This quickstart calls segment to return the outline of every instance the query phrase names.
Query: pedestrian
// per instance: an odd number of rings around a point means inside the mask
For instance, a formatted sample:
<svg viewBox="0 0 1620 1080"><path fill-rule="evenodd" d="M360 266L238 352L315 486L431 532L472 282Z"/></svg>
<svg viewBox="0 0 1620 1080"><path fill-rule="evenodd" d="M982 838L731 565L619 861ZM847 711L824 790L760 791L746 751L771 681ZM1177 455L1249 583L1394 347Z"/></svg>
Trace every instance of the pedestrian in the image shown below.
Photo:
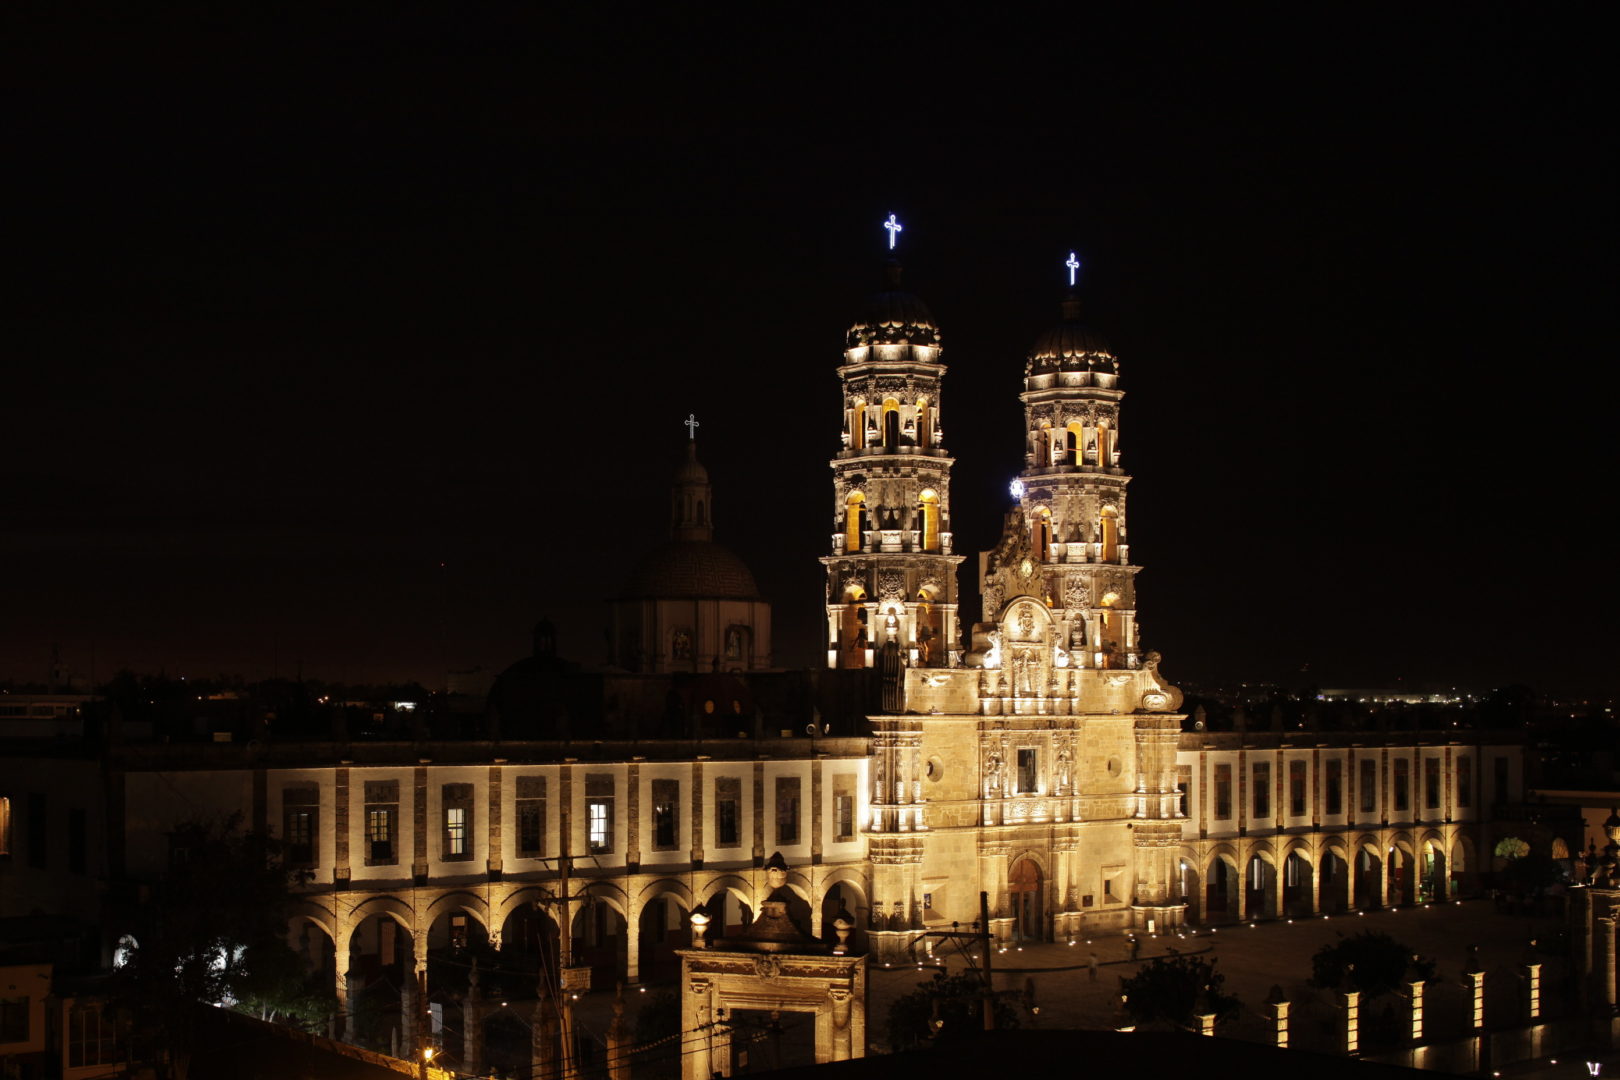
<svg viewBox="0 0 1620 1080"><path fill-rule="evenodd" d="M1088 962L1089 982L1097 982L1099 962L1098 954L1094 950L1089 953Z"/></svg>

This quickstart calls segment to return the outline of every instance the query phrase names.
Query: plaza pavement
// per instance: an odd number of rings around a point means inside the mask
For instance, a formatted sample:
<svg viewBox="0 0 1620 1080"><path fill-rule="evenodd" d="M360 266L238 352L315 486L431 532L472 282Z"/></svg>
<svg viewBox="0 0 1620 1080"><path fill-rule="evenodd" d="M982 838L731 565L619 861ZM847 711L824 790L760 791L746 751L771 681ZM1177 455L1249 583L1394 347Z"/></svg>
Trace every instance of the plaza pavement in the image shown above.
<svg viewBox="0 0 1620 1080"><path fill-rule="evenodd" d="M1262 1004L1275 985L1294 1005L1290 1039L1295 1048L1332 1052L1336 1044L1339 1015L1326 994L1308 987L1312 956L1323 946L1366 929L1387 933L1437 964L1436 979L1425 991L1426 1017L1431 1038L1465 1034L1467 999L1460 979L1473 945L1487 974L1487 1023L1510 1022L1522 1015L1520 967L1527 959L1540 958L1549 997L1570 972L1565 958L1536 953L1532 940L1554 941L1563 926L1561 918L1504 914L1489 901L1473 900L1373 912L1229 925L1142 937L1138 959L1129 960L1127 939L1119 936L1008 948L993 957L994 985L1019 1012L1022 1024L1046 1028L1111 1028L1117 1013L1120 979L1134 973L1142 964L1173 949L1213 958L1226 980L1223 989L1242 1000L1241 1017L1219 1029L1221 1036L1269 1042L1271 1027ZM940 950L932 967L873 965L869 970L868 1039L872 1052L886 1052L888 1006L937 972L940 955L951 975L967 969L967 962L954 947ZM1585 1063L1571 1059L1552 1066L1545 1062L1502 1068L1503 1077L1586 1077ZM580 1003L579 1017L589 1029L605 1028L612 994L596 990ZM640 1003L676 987L670 982L652 984L628 997L632 1017ZM1404 1009L1404 1002L1388 997L1368 1010ZM1022 996L1031 982L1037 1014L1028 1011ZM1603 1074L1620 1076L1620 1058L1609 1058ZM1099 961L1095 982L1089 974L1088 957L1094 951Z"/></svg>

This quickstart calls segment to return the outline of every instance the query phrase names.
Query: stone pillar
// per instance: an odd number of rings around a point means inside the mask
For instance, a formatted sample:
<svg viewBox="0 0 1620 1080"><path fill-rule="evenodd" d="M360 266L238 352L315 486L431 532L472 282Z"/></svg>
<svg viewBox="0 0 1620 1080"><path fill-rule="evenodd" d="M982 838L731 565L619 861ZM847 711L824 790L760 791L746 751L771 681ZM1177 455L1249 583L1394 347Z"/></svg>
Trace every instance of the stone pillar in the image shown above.
<svg viewBox="0 0 1620 1080"><path fill-rule="evenodd" d="M418 981L413 972L406 970L401 991L400 1042L400 1056L407 1060L416 1059L420 1049L418 1043L419 1036L418 1025L420 1010L418 999Z"/></svg>
<svg viewBox="0 0 1620 1080"><path fill-rule="evenodd" d="M613 1004L613 1016L606 1032L606 1067L609 1080L630 1080L630 1048L632 1040L624 1015L626 1006L623 991L623 984L619 983Z"/></svg>
<svg viewBox="0 0 1620 1080"><path fill-rule="evenodd" d="M533 1077L551 1078L557 1066L557 1042L558 1024L554 999L549 988L541 984L531 1023L531 1064Z"/></svg>
<svg viewBox="0 0 1620 1080"><path fill-rule="evenodd" d="M1478 1032L1483 1030L1485 1022L1485 972L1481 970L1465 971L1463 976L1464 984L1469 996L1468 1012L1468 1024L1471 1031Z"/></svg>
<svg viewBox="0 0 1620 1080"><path fill-rule="evenodd" d="M1600 1035L1612 1047L1620 1034L1620 1020L1617 1016L1616 956L1617 938L1617 916L1613 914L1596 919L1598 962L1598 992L1596 997L1601 1023Z"/></svg>
<svg viewBox="0 0 1620 1080"><path fill-rule="evenodd" d="M1277 860L1274 866L1275 873L1273 910L1278 918L1286 917L1285 899L1286 891L1286 870L1288 855L1280 851L1276 851Z"/></svg>
<svg viewBox="0 0 1620 1080"><path fill-rule="evenodd" d="M1346 1056L1359 1057L1359 1018L1360 992L1352 990L1343 991L1343 1025L1341 1050Z"/></svg>
<svg viewBox="0 0 1620 1080"><path fill-rule="evenodd" d="M1283 1000L1269 1002L1271 1007L1273 1026L1273 1044L1280 1049L1287 1049L1289 1045L1289 1020L1290 1002Z"/></svg>
<svg viewBox="0 0 1620 1080"><path fill-rule="evenodd" d="M1215 1034L1216 1013L1202 1013L1194 1015L1198 1025L1199 1035L1212 1036Z"/></svg>
<svg viewBox="0 0 1620 1080"><path fill-rule="evenodd" d="M1542 967L1540 963L1531 962L1523 965L1523 990L1526 1022L1532 1024L1538 1023L1542 1020L1541 983L1541 975Z"/></svg>
<svg viewBox="0 0 1620 1080"><path fill-rule="evenodd" d="M1407 983L1409 1014L1409 1023L1407 1037L1410 1044L1415 1045L1422 1041L1424 1032L1424 982L1419 979Z"/></svg>
<svg viewBox="0 0 1620 1080"><path fill-rule="evenodd" d="M851 1033L852 995L848 989L838 988L830 991L832 1003L831 1008L832 1038L832 1060L837 1061L847 1060L853 1057Z"/></svg>
<svg viewBox="0 0 1620 1080"><path fill-rule="evenodd" d="M463 1050L461 1071L477 1075L481 1073L483 1065L482 998L477 960L474 956L469 976L469 989L463 1000Z"/></svg>
<svg viewBox="0 0 1620 1080"><path fill-rule="evenodd" d="M729 1073L729 1061L716 1061L714 1046L712 995L712 984L706 979L692 979L681 997L681 1029L692 1041L684 1050L682 1057L682 1080L708 1080L717 1070Z"/></svg>
<svg viewBox="0 0 1620 1080"><path fill-rule="evenodd" d="M349 1043L354 1043L357 1037L354 1001L358 988L354 974L350 971L340 975L337 980L339 987L338 1006L339 1014L342 1018L342 1040Z"/></svg>
<svg viewBox="0 0 1620 1080"><path fill-rule="evenodd" d="M632 896L626 896L626 932L625 943L626 947L623 976L626 983L633 985L639 984L639 955L640 921L643 905ZM631 892L640 890L626 890Z"/></svg>

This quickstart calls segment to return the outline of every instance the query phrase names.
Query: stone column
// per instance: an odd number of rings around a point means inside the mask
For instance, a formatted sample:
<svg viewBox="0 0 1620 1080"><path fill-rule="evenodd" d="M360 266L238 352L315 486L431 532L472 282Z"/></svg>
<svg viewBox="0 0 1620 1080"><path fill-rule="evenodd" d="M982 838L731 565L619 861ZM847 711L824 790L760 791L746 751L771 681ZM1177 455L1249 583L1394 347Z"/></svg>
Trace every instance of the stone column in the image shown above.
<svg viewBox="0 0 1620 1080"><path fill-rule="evenodd" d="M1346 1056L1359 1057L1359 1018L1360 992L1350 990L1343 993L1344 1025L1342 1035L1341 1050Z"/></svg>
<svg viewBox="0 0 1620 1080"><path fill-rule="evenodd" d="M477 960L474 956L469 976L469 989L463 1000L463 1050L461 1071L477 1075L481 1073L483 1065L482 998Z"/></svg>
<svg viewBox="0 0 1620 1080"><path fill-rule="evenodd" d="M624 981L631 985L637 985L639 981L639 951L640 921L643 905L632 896L626 896L626 923Z"/></svg>
<svg viewBox="0 0 1620 1080"><path fill-rule="evenodd" d="M630 1046L632 1038L624 1017L626 1007L623 992L623 984L619 983L613 1004L613 1016L606 1032L606 1067L609 1080L630 1080L631 1075L630 1060Z"/></svg>
<svg viewBox="0 0 1620 1080"><path fill-rule="evenodd" d="M1596 919L1598 960L1598 992L1596 996L1602 1027L1600 1034L1612 1047L1620 1033L1620 1020L1617 1016L1616 956L1617 938L1617 915L1611 914Z"/></svg>
<svg viewBox="0 0 1620 1080"><path fill-rule="evenodd" d="M359 988L355 985L356 978L351 970L338 975L338 1008L342 1021L342 1040L349 1043L355 1042L357 1035L354 1008L354 999Z"/></svg>
<svg viewBox="0 0 1620 1080"><path fill-rule="evenodd" d="M838 988L831 990L832 1060L837 1061L848 1060L853 1056L851 1034L852 995L848 989Z"/></svg>

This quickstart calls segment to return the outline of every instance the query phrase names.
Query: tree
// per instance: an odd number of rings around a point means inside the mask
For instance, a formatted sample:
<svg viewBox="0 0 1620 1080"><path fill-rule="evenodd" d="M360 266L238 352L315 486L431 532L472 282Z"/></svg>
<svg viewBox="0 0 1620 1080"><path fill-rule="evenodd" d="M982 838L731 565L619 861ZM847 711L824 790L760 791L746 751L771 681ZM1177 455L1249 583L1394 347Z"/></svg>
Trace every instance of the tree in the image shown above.
<svg viewBox="0 0 1620 1080"><path fill-rule="evenodd" d="M1313 957L1310 985L1324 989L1339 989L1346 984L1362 994L1364 1000L1369 1000L1406 984L1415 976L1427 981L1435 976L1435 962L1420 957L1408 947L1383 932L1364 931L1334 944L1324 945Z"/></svg>
<svg viewBox="0 0 1620 1080"><path fill-rule="evenodd" d="M955 1034L983 1030L982 1008L983 982L979 975L965 973L954 975L936 972L930 980L918 984L915 990L898 998L891 1004L888 1019L888 1037L891 1050L896 1051L922 1044L936 1033L933 1021L940 1021L939 1031ZM998 998L993 1005L996 1029L1011 1029L1019 1026L1018 1016L1013 1008Z"/></svg>
<svg viewBox="0 0 1620 1080"><path fill-rule="evenodd" d="M242 831L240 814L222 819L181 823L171 833L171 869L123 916L131 938L115 973L114 999L153 1040L159 1076L183 1077L187 1071L193 1036L192 1014L201 1005L240 1007L256 1015L313 1021L329 1012L331 999L302 976L302 962L285 941L293 887L308 877L281 865L278 846L264 835Z"/></svg>
<svg viewBox="0 0 1620 1080"><path fill-rule="evenodd" d="M1191 1030L1197 1029L1197 1016L1214 1012L1219 1023L1236 1017L1242 1004L1237 996L1222 992L1225 976L1217 972L1215 959L1175 953L1146 962L1131 978L1120 977L1120 987L1125 1007L1138 1025L1161 1020Z"/></svg>

